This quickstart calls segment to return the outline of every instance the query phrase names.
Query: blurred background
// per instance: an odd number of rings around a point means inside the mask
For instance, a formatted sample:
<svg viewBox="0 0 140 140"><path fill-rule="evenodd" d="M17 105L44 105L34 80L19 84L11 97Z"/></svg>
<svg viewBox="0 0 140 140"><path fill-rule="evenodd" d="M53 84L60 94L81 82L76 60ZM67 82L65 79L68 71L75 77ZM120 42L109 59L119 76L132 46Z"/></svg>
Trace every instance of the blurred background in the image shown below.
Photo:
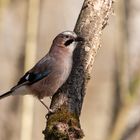
<svg viewBox="0 0 140 140"><path fill-rule="evenodd" d="M140 26L140 0L119 0L115 2L114 15L110 16L108 26L104 29L102 39L102 46L97 55L93 69L92 77L88 85L87 94L85 98L81 115L81 125L85 135L84 140L140 140ZM59 0L61 1L51 0L0 0L0 79L0 93L6 92L10 88L15 85L20 76L22 76L24 72L28 70L42 57L46 54L54 37L59 33L65 30L73 30L83 2L83 0ZM35 99L29 96L23 97L12 97L6 98L0 101L0 140L43 140L42 130L44 130L46 121L45 117L46 109ZM49 98L45 101L49 103Z"/></svg>

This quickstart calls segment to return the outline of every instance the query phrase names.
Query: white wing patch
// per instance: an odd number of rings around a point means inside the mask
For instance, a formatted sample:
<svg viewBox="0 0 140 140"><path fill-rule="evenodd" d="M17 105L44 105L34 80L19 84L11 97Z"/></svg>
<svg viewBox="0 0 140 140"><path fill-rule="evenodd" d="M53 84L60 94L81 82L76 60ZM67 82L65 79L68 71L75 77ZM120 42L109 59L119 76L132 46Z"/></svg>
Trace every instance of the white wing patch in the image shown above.
<svg viewBox="0 0 140 140"><path fill-rule="evenodd" d="M24 78L27 80L29 80L29 74Z"/></svg>

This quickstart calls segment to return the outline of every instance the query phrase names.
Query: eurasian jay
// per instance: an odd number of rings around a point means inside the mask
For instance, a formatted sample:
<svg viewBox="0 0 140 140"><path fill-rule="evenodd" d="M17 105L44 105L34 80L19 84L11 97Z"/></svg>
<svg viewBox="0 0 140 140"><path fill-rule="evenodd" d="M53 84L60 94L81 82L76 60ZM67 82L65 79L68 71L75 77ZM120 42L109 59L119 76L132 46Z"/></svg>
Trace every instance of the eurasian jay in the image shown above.
<svg viewBox="0 0 140 140"><path fill-rule="evenodd" d="M1 95L0 94L0 99L12 95L25 95L30 94L36 97L40 100L43 105L45 105L41 99L42 99L47 96L53 96L56 92L65 82L69 76L72 68L73 60L73 54L74 50L79 42L83 42L85 40L81 37L77 36L75 32L69 31L64 31L56 36L49 51L32 69L25 73L25 75L21 78L17 84L17 85L12 88L7 92ZM46 105L47 109L49 108Z"/></svg>

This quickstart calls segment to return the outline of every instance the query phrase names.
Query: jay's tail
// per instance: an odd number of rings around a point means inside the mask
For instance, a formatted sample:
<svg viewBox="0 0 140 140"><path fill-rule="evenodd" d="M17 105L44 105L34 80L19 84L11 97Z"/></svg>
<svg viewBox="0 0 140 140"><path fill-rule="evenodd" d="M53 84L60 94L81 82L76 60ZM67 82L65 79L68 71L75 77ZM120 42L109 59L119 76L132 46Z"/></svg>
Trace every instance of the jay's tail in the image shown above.
<svg viewBox="0 0 140 140"><path fill-rule="evenodd" d="M0 100L11 95L12 91L9 91L5 93L1 95L0 96Z"/></svg>

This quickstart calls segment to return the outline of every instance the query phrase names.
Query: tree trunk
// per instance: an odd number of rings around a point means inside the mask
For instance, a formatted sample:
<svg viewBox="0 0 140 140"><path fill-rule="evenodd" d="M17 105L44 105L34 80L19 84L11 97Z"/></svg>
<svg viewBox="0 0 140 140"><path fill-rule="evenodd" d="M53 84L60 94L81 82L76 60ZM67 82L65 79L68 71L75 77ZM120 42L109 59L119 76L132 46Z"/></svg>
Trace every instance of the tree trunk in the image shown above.
<svg viewBox="0 0 140 140"><path fill-rule="evenodd" d="M85 43L80 46L78 46L74 53L74 62L72 71L70 76L68 80L67 81L57 93L53 96L51 104L51 109L55 112L53 113L48 115L47 119L46 128L43 132L45 136L45 140L59 140L66 139L71 140L82 139L84 135L80 125L80 121L79 118L81 111L83 101L86 91L88 80L90 79L90 75L93 65L94 60L97 53L97 50L100 48L102 29L106 26L108 18L112 11L111 8L113 1L111 0L85 0L79 17L76 25L74 31L79 35L85 38Z"/></svg>

